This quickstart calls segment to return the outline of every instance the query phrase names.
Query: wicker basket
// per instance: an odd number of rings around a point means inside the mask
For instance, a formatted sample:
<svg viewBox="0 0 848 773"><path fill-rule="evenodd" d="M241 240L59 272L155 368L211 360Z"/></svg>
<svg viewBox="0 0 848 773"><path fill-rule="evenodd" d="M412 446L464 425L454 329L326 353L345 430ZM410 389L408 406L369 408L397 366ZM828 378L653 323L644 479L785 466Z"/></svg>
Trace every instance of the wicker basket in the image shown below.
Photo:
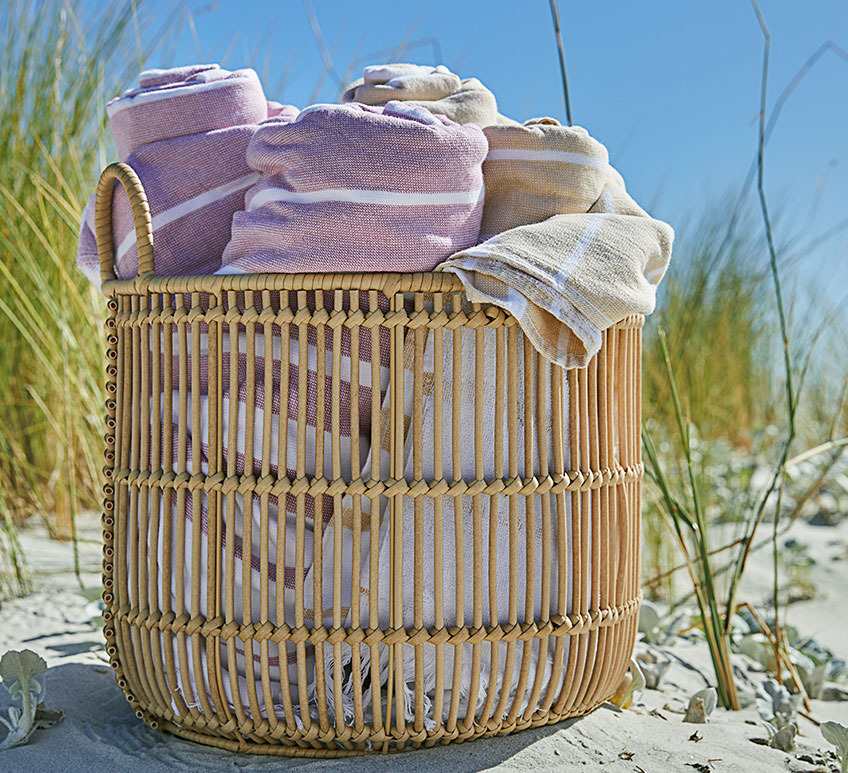
<svg viewBox="0 0 848 773"><path fill-rule="evenodd" d="M104 634L117 681L138 716L152 727L230 750L280 755L332 756L418 747L502 734L587 713L615 694L627 672L637 629L639 586L641 316L627 319L605 332L602 349L586 369L564 372L532 351L513 318L498 308L466 303L457 277L445 274L327 274L155 277L150 213L142 185L130 167L117 163L104 170L97 192L96 221L104 292L107 296L107 419L104 517ZM389 408L373 412L373 438L387 437L390 470L347 480L338 471L339 409L315 419L332 427L315 469L332 457L333 476L305 474L306 400L303 389L290 419L297 428L297 474L287 478L285 464L272 472L269 429L254 441L263 449L250 476L225 460L232 433L224 433L222 345L227 329L244 330L247 358L256 358L257 330L267 351L287 344L281 332L292 326L376 341L378 325L389 336ZM369 504L372 530L383 511L394 552L387 564L372 560L369 571L391 594L391 622L381 624L376 593L362 607L357 576L342 576L342 560L327 583L324 571L313 572L313 599L332 598L324 613L305 616L304 581L296 580L292 610L269 603L270 497L291 497L297 504L296 563L322 562L321 529L339 528L341 497L350 497L360 515ZM495 384L475 383L474 410L455 417L453 440L473 446L478 464L460 480L445 480L442 470L443 433L434 420L436 475L421 475L422 343L431 336L438 348L452 339L455 366L465 357L483 367L483 332L496 340ZM132 202L139 256L139 275L127 281L114 278L110 195L117 179ZM188 405L185 392L199 393L199 364L186 353L208 335L208 466L202 470L186 439L186 427L202 424L200 399ZM259 599L244 598L246 614L234 611L233 545L239 537L259 549ZM510 453L496 452L493 477L481 473L485 436L481 414L487 400L509 418L496 441ZM239 536L223 512L237 494L259 504L259 528ZM302 502L308 496L336 504L329 522L314 518L313 557L304 555ZM327 364L315 403L338 405L341 348L318 352ZM489 560L499 539L507 540L511 573L509 605L496 609L498 575ZM436 691L403 692L404 661L415 660L415 687L425 655L436 663ZM404 340L413 340L412 417L403 409ZM415 510L413 566L405 565L401 531L405 503ZM344 678L353 683L351 712L335 715L327 701ZM436 537L473 535L461 545L423 545L421 518L433 518ZM241 688L231 673L234 653L250 649L255 664ZM509 527L499 535L481 529L501 502L510 504ZM466 654L477 704L459 700L462 654ZM371 654L372 665L388 655L388 682L377 668L360 670L360 653ZM416 461L412 476L404 473L404 437L412 437ZM295 683L271 674L274 655L296 673ZM199 517L188 525L201 496L208 509L201 551ZM420 598L438 598L436 620L424 620ZM304 302L314 291L331 291L332 308ZM515 671L511 690L501 687L495 672L508 666ZM358 557L368 518L348 536ZM468 500L471 515L466 525L452 503ZM420 552L430 550L437 570L424 573ZM453 588L438 567L458 562ZM166 409L178 437L161 437ZM359 377L351 377L351 407L358 404ZM456 594L458 613L446 614L444 600ZM342 304L342 291L357 295L364 304ZM158 399L171 386L179 401ZM446 377L437 357L434 381ZM205 676L187 685L188 671ZM490 664L489 676L480 676L480 663ZM528 537L542 534L541 551ZM350 594L342 611L342 587ZM351 653L343 670L341 651Z"/></svg>

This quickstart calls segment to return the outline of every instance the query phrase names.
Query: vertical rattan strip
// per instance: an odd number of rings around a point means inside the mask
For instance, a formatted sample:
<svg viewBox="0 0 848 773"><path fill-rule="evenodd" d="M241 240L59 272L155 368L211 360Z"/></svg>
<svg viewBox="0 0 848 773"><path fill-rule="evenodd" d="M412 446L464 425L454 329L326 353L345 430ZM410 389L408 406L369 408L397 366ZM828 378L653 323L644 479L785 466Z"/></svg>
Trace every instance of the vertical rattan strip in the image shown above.
<svg viewBox="0 0 848 773"><path fill-rule="evenodd" d="M227 474L225 481L225 497L226 519L223 538L225 575L228 579L223 593L225 626L231 630L236 630L240 622L236 616L237 603L235 583L236 571L236 538L238 470L238 420L240 387L239 382L240 328L241 316L238 306L239 293L230 290L227 295L228 358L229 364L227 379L228 401ZM229 636L226 640L228 675L233 707L238 727L248 727L238 679L237 637Z"/></svg>
<svg viewBox="0 0 848 773"><path fill-rule="evenodd" d="M602 485L598 492L601 539L602 584L601 593L601 614L607 613L616 607L615 566L611 546L612 536L615 526L610 505L611 496L614 492L611 471L612 462L610 452L611 439L610 392L608 358L610 339L615 332L607 330L603 334L601 350L597 356L598 402L598 446L599 470L603 476ZM617 687L609 684L615 672L616 646L615 636L610 626L601 630L601 639L604 655L600 665L601 673L593 698L597 701Z"/></svg>
<svg viewBox="0 0 848 773"><path fill-rule="evenodd" d="M535 357L531 342L523 335L523 403L524 411L523 444L524 480L528 482L534 480L534 428L535 412L533 408L534 386L533 374ZM525 544L524 567L521 574L525 576L524 624L532 624L535 616L535 589L536 577L535 554L535 533L536 511L534 494L522 496L524 505L524 517L522 529ZM525 693L530 671L534 642L532 638L523 638L522 643L522 654L518 681L513 701L507 716L507 722L511 724L515 723L525 697Z"/></svg>
<svg viewBox="0 0 848 773"><path fill-rule="evenodd" d="M570 604L572 618L582 614L582 572L583 563L580 548L580 512L581 494L578 487L572 487L569 494L569 500L571 520L568 536L569 554L570 560L571 593ZM568 402L568 441L570 468L579 473L582 463L579 440L580 435L578 377L577 371L571 370L567 372ZM573 633L569 632L569 650L565 668L566 676L559 696L554 705L554 713L561 715L569 710L573 704L573 695L578 684L573 675L581 653L582 645L578 630ZM575 482L581 481L582 476L577 476Z"/></svg>
<svg viewBox="0 0 848 773"><path fill-rule="evenodd" d="M518 326L512 326L508 331L508 350L506 359L507 371L507 390L508 478L510 484L519 483L518 466L518 344L523 335ZM508 517L509 521L508 550L509 577L515 577L519 571L518 560L518 496L513 487L508 495ZM506 631L512 633L518 626L518 609L517 584L510 583L509 588ZM511 685L515 667L516 639L508 638L502 685ZM494 713L497 720L503 725L509 694L509 689L502 689Z"/></svg>
<svg viewBox="0 0 848 773"><path fill-rule="evenodd" d="M138 472L137 515L137 585L135 591L137 619L143 621L149 617L148 591L149 497L151 408L150 353L149 297L146 293L139 296L138 330L139 388L138 433L139 437L138 460L135 468ZM146 683L147 696L158 714L164 709L164 702L158 690L153 664L149 633L143 626L135 624L137 635L141 648L143 668L143 678Z"/></svg>
<svg viewBox="0 0 848 773"><path fill-rule="evenodd" d="M161 481L163 472L161 463L162 455L161 444L164 436L162 424L162 322L161 295L157 293L151 296L149 310L150 316L149 347L151 358L150 436L151 440L149 472L150 476L149 497L148 567L147 603L151 620L161 619L161 607L159 599L160 568L158 550L163 522ZM149 645L151 649L153 669L161 705L160 713L164 715L169 710L172 697L167 681L166 667L163 661L163 634L156 625L148 626Z"/></svg>
<svg viewBox="0 0 848 773"><path fill-rule="evenodd" d="M552 434L551 440L554 479L566 480L565 454L567 438L564 433L565 386L563 380L563 370L559 365L550 364L551 412ZM552 497L556 508L557 548L556 562L557 570L557 590L556 619L564 621L568 612L567 586L569 565L567 535L566 491L557 491ZM548 686L539 707L539 713L549 712L562 678L566 646L568 639L566 635L556 637L554 649L552 670Z"/></svg>
<svg viewBox="0 0 848 773"><path fill-rule="evenodd" d="M190 610L186 609L185 569L187 556L186 525L188 518L188 490L186 486L190 476L187 470L188 446L187 428L188 424L188 357L186 295L179 294L179 308L174 311L177 322L178 355L177 440L177 459L175 472L176 504L174 515L175 522L173 575L174 579L174 601L176 645L182 694L188 698L185 702L189 717L196 719L200 715L188 665L188 643L185 627L190 619Z"/></svg>
<svg viewBox="0 0 848 773"><path fill-rule="evenodd" d="M461 378L462 368L462 327L454 327L452 337L452 435L451 439L453 482L460 482L463 478L461 451L463 439ZM456 586L455 590L456 628L462 628L465 624L465 556L462 492L453 494L454 526L454 558L456 566ZM451 688L451 702L447 725L448 732L453 734L460 730L457 726L464 647L462 643L454 645L454 664ZM452 316L464 315L463 306L463 296L455 293L452 297Z"/></svg>
<svg viewBox="0 0 848 773"><path fill-rule="evenodd" d="M270 490L274 482L271 476L272 445L274 352L274 341L272 329L273 312L270 291L263 290L261 296L261 308L259 320L262 325L263 345L263 402L262 441L260 463L260 480L261 492L259 496L260 518L259 555L260 615L257 637L259 641L260 675L264 711L272 735L278 730L279 720L275 712L270 669L270 650L269 637L274 627L270 617L270 592L269 583L271 559L270 554ZM284 678L284 663L278 660L278 671L281 682ZM281 589L275 588L275 594L285 588L284 582ZM285 510L283 509L282 527L284 526ZM275 576L281 567L275 567Z"/></svg>
<svg viewBox="0 0 848 773"><path fill-rule="evenodd" d="M246 364L245 375L245 398L244 463L242 490L243 497L241 561L242 565L242 625L249 626L254 624L252 571L254 538L253 531L253 511L255 500L255 426L257 386L256 381L256 321L259 315L255 305L255 292L249 291L244 293L245 301L244 319ZM245 673L249 676L245 680L248 700L254 727L260 720L260 711L256 686L254 655L255 638L251 637L244 640L243 662Z"/></svg>
<svg viewBox="0 0 848 773"><path fill-rule="evenodd" d="M360 322L352 323L353 319L359 320L362 316L360 291L353 290L349 292L348 307L351 313L348 324L350 340L350 412L349 416L350 468L349 479L352 487L362 483L362 466L360 456L360 346L363 330ZM365 523L362 510L362 495L358 490L353 492L351 504L353 515L351 557L351 599L350 606L351 628L356 631L361 628L360 610L361 598L362 529L370 529L370 523ZM357 737L362 738L365 734L362 678L353 678L353 728ZM352 674L362 674L361 645L357 642L350 642ZM364 749L363 741L356 739L355 748ZM377 540L377 534L369 533L369 539ZM379 382L371 387L379 391ZM379 354L372 352L370 356L379 358Z"/></svg>
<svg viewBox="0 0 848 773"><path fill-rule="evenodd" d="M123 668L118 682L122 689L130 688L134 695L137 688L133 679L134 659L125 616L130 607L129 588L129 575L127 563L130 484L128 479L130 471L130 454L132 411L132 328L126 324L131 319L133 295L126 295L121 298L119 340L118 373L118 402L120 414L116 424L116 472L117 492L115 538L114 548L104 547L104 559L113 561L116 584L117 607L115 619L115 633Z"/></svg>
<svg viewBox="0 0 848 773"><path fill-rule="evenodd" d="M498 325L494 331L495 344L494 393L494 478L500 480L504 479L504 463L503 454L504 432L505 352L505 325ZM498 566L498 518L500 502L500 493L496 491L489 496L488 546L487 551L489 608L488 612L489 626L499 626L502 611L499 607L498 582L497 574ZM488 726L497 694L497 683L499 672L500 641L492 640L489 646L490 672L485 701L479 717L479 725L484 728ZM501 718L495 717L496 723Z"/></svg>
<svg viewBox="0 0 848 773"><path fill-rule="evenodd" d="M203 618L202 593L205 589L201 581L203 562L203 543L207 544L207 553L210 548L208 534L208 510L207 499L201 484L204 478L202 467L202 435L200 431L202 416L202 391L201 380L202 338L201 321L203 312L200 293L191 293L191 306L189 314L189 322L191 330L191 426L192 430L191 455L191 478L189 482L191 490L192 537L190 588L190 618L187 630L191 639L192 661L197 697L208 722L214 713L203 678L204 670L205 637L200 633ZM207 533L205 537L203 531L204 519L207 523Z"/></svg>
<svg viewBox="0 0 848 773"><path fill-rule="evenodd" d="M331 369L331 454L333 498L333 564L332 619L333 631L341 629L343 620L350 608L343 612L342 579L343 518L341 448L341 399L342 324L344 319L342 290L336 290L333 294L333 313L329 322L332 332ZM342 684L344 677L341 665L343 644L340 640L332 643L333 653L333 672L334 707L342 707ZM347 739L350 730L345 726L343 711L335 710L335 732L347 749L353 748ZM350 434L352 440L353 432L351 427Z"/></svg>
<svg viewBox="0 0 848 773"><path fill-rule="evenodd" d="M588 421L588 465L593 474L593 486L596 481L601 485L588 491L590 507L589 527L590 531L591 571L591 599L589 608L599 614L604 607L607 597L605 586L607 581L607 571L602 551L603 528L601 521L600 497L603 491L603 480L600 474L599 422L600 386L598 370L598 357L594 356L587 368L587 390L588 400L586 414ZM584 684L578 702L578 707L589 707L595 704L597 692L603 687L604 671L606 628L597 628L589 633L590 655L585 673Z"/></svg>
<svg viewBox="0 0 848 773"><path fill-rule="evenodd" d="M275 634L283 705L286 718L285 734L290 737L296 735L297 727L290 689L289 639L290 630L289 623L295 621L286 619L286 598L285 567L289 565L287 537L289 516L288 509L288 489L278 495L278 513L276 553L276 618L279 634ZM279 383L280 387L278 430L277 483L289 481L289 463L288 454L289 428L290 344L295 327L292 323L293 313L291 302L291 294L287 291L279 291L278 333L280 341ZM279 577L283 577L282 589L279 582Z"/></svg>
<svg viewBox="0 0 848 773"><path fill-rule="evenodd" d="M537 706L542 687L549 654L549 636L545 631L549 626L551 604L550 599L551 557L550 553L551 537L551 521L550 496L548 492L540 494L542 523L541 535L540 612L536 625L540 628L537 647L536 671L527 705L522 717L523 721L530 721ZM535 355L536 375L536 391L535 395L537 455L540 481L546 479L549 474L548 445L549 437L545 429L547 422L546 408L548 396L552 395L551 386L547 381L551 363L536 351ZM535 534L528 531L527 537L528 541L535 539Z"/></svg>
<svg viewBox="0 0 848 773"><path fill-rule="evenodd" d="M128 617L136 662L142 701L146 705L155 705L156 701L148 636L139 621L147 617L147 512L148 502L146 482L149 459L150 394L149 371L149 350L145 352L149 331L146 325L148 298L144 292L135 298L132 341L133 367L132 434L130 458L130 497L128 526L129 530L130 616Z"/></svg>
<svg viewBox="0 0 848 773"><path fill-rule="evenodd" d="M586 478L581 486L579 518L580 537L577 542L577 549L581 555L581 571L578 582L581 589L581 604L579 609L581 616L588 616L593 608L593 599L597 591L597 586L593 581L595 566L593 559L592 524L592 512L593 492L591 486L593 475L590 457L590 447L593 422L590 412L590 393L588 368L578 371L578 409L580 418L579 447L580 470ZM580 707L588 685L591 673L591 653L595 647L595 632L591 628L580 634L578 647L579 653L575 671L575 689L571 702L571 710Z"/></svg>
<svg viewBox="0 0 848 773"><path fill-rule="evenodd" d="M165 323L162 347L163 373L163 410L162 414L163 436L162 461L163 472L162 511L163 516L162 539L163 550L162 555L160 590L162 601L163 622L175 620L173 584L175 575L174 563L175 519L183 517L177 508L177 496L173 487L176 477L176 461L173 454L179 437L174 428L174 398L175 391L174 374L174 336L178 334L173 322L176 311L173 294L168 293L163 296L163 314L169 321ZM173 630L163 631L164 660L171 690L171 698L178 716L185 716L189 713L183 695L183 689L177 674L175 655L178 650L178 637Z"/></svg>
<svg viewBox="0 0 848 773"><path fill-rule="evenodd" d="M475 376L473 433L474 441L474 479L481 482L484 478L483 460L484 456L484 438L483 431L484 399L489 399L484 390L485 327L478 325L474 332L475 339L474 358ZM472 625L475 631L481 631L483 624L483 568L482 521L482 498L480 493L475 491L472 495ZM473 729L479 689L482 652L482 643L476 641L472 646L471 678L467 712L462 728L463 732L470 733ZM472 308L478 323L483 312L480 304L474 304Z"/></svg>
<svg viewBox="0 0 848 773"><path fill-rule="evenodd" d="M417 483L423 479L424 389L424 352L427 330L423 327L418 327L408 335L414 336L413 401L413 413L411 419L411 429L413 437L413 480ZM424 496L413 496L414 538L413 594L413 628L417 631L424 627L423 597L424 587ZM416 643L414 650L415 701L413 730L417 735L424 734L424 660L429 655L428 648ZM424 301L422 293L416 293L414 299L414 310L419 313L423 311Z"/></svg>
<svg viewBox="0 0 848 773"><path fill-rule="evenodd" d="M307 321L309 317L307 306L307 293L301 289L297 294L298 359L296 483L305 482L306 468L307 390L308 344ZM305 494L301 487L296 493L295 594L295 628L303 630L305 618L304 599L305 535ZM297 672L298 688L301 720L306 731L311 730L312 718L309 709L307 689L307 662L306 643L302 638L296 641ZM320 600L316 598L316 607L320 605Z"/></svg>
<svg viewBox="0 0 848 773"><path fill-rule="evenodd" d="M207 347L207 417L208 434L207 447L207 481L221 482L224 473L219 473L222 462L223 440L221 436L222 427L221 406L222 379L221 372L221 329L220 320L222 313L218 296L211 293L207 299L206 325ZM208 627L221 622L220 573L220 550L222 521L222 506L220 489L207 490L206 608L205 613ZM226 723L231 715L223 685L223 677L221 663L221 641L219 635L204 634L209 688L219 723ZM194 356L201 357L199 351Z"/></svg>
<svg viewBox="0 0 848 773"><path fill-rule="evenodd" d="M326 366L326 337L327 329L324 323L327 317L324 307L324 292L316 290L314 294L315 302L315 313L313 321L316 339L316 411L314 477L325 479ZM323 564L324 493L318 493L314 496L313 537L313 563L312 567L313 585L313 628L324 630ZM324 641L315 641L315 682L318 708L319 726L322 733L327 734L330 727L327 708L324 648Z"/></svg>
<svg viewBox="0 0 848 773"><path fill-rule="evenodd" d="M400 292L390 298L390 309L393 320L391 327L391 372L390 385L392 405L391 412L390 475L393 480L402 479L404 474L403 452L406 426L404 407L404 327L394 320L402 315L404 298ZM391 528L390 535L392 549L390 559L391 570L390 581L390 626L394 629L403 629L403 593L404 577L403 556L404 552L403 533L403 494L390 495ZM404 644L402 640L389 646L389 676L386 727L391 728L391 709L394 702L395 737L403 736L406 730L404 684ZM403 747L403 740L397 742L399 749Z"/></svg>
<svg viewBox="0 0 848 773"><path fill-rule="evenodd" d="M378 292L371 290L368 299L368 313L370 329L371 381L371 448L377 451L372 451L371 490L377 492L370 495L369 589L369 633L379 633L380 628L379 613L379 582L378 541L381 498L377 487L382 478L382 441L384 428L382 418L380 329L374 321L379 318ZM378 735L383 731L382 702L382 691L380 675L380 649L379 640L375 635L370 646L370 671L372 722L373 734ZM386 723L386 736L391 727Z"/></svg>
<svg viewBox="0 0 848 773"><path fill-rule="evenodd" d="M433 422L433 449L434 481L439 482L444 480L444 435L443 431L444 383L444 368L443 364L445 331L443 325L433 330L434 373L433 392L434 417ZM443 631L445 626L444 601L444 496L440 494L434 497L434 544L433 549L434 627L437 632ZM438 642L435 647L435 665L436 669L435 692L433 703L433 718L436 725L433 735L444 733L443 716L444 707L445 657L445 646L443 642ZM444 297L441 293L434 295L433 304L434 315L444 317Z"/></svg>

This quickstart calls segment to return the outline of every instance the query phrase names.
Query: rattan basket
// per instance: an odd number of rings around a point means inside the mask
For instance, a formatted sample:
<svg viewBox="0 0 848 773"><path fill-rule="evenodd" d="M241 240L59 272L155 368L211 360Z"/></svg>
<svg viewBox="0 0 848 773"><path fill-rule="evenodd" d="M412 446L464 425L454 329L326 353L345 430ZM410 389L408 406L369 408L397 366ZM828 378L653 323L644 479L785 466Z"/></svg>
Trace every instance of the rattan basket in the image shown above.
<svg viewBox="0 0 848 773"><path fill-rule="evenodd" d="M496 307L465 302L460 282L452 274L268 274L163 278L154 275L151 217L141 182L128 165L114 164L101 175L95 219L104 293L108 296L106 484L103 516L105 643L118 683L138 716L149 725L197 741L244 752L317 757L392 751L502 734L587 713L614 694L626 675L638 626L640 539L640 317L628 318L605 332L601 351L585 369L565 372L535 354L512 317ZM226 432L224 345L239 346L234 335L245 335L248 428L255 411L253 359L271 352L259 372L268 386L286 396L291 359L276 383L269 364L276 350L288 351L287 331L316 329L318 376L314 426L330 426L325 442L316 441L314 469L325 474L308 474L306 377L301 369L297 404L287 406L297 456L274 466L271 420L257 428L253 469L237 469L232 426ZM374 443L385 443L389 469L355 475L362 461L357 450L345 477L339 463L341 425L359 426L360 376L355 354L345 366L351 373L349 408L340 400L342 347L348 329L354 346L386 334L389 396L381 410L379 389L372 390ZM140 264L137 278L117 280L113 271L111 204L115 179L125 188L133 210ZM474 362L473 410L453 414L452 431L442 432L441 413L458 384L441 382L448 377L441 355L453 341L453 373ZM369 588L389 589L389 622L382 618L377 592L361 597L362 554L369 531L387 527L391 558L384 563L372 548ZM316 565L310 580L296 572L290 608L280 600L270 569L275 550L294 551L297 570ZM294 501L293 539L274 541L269 502ZM445 480L443 446L451 439L456 462L463 443L473 450L474 469ZM304 503L332 501L329 519L313 518L311 556L306 549ZM434 449L426 447L421 406L435 382ZM258 547L250 581L234 569L236 543ZM340 535L329 551L322 540L332 530L341 535L342 501L352 502L356 517L344 544ZM258 520L228 518L237 496L257 507ZM483 383L484 336L492 337L493 383ZM437 354L429 387L422 363L425 342L431 340ZM334 713L343 680L352 685L351 711ZM487 402L502 416L490 438L482 421ZM201 464L197 426L207 426L208 463ZM429 693L422 687L425 663L435 663L435 686ZM200 341L208 339L208 365L201 386ZM405 560L403 525L412 530L412 564ZM405 667L415 666L412 692L400 689ZM509 562L508 588L491 560ZM498 507L508 508L508 525L497 532ZM435 598L435 618L427 619L422 598ZM424 475L421 457L432 453L433 475ZM236 656L254 667L234 675ZM404 409L404 389L413 397L411 416ZM305 593L322 609L307 614ZM492 473L481 461L495 447Z"/></svg>

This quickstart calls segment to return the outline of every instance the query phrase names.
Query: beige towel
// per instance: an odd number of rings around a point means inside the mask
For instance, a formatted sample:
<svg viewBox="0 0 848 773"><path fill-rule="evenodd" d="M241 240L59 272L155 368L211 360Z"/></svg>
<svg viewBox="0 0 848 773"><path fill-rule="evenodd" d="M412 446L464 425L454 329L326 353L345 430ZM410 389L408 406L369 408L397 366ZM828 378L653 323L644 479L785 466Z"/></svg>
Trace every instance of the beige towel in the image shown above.
<svg viewBox="0 0 848 773"><path fill-rule="evenodd" d="M653 312L657 287L670 261L673 232L669 225L648 216L628 194L620 174L610 166L605 148L578 127L562 127L552 119L538 119L521 126L498 126L485 129L490 148L484 167L486 195L481 232L492 236L482 243L457 253L436 268L459 275L472 302L493 303L513 313L536 348L546 357L565 368L584 367L601 346L601 332L631 314Z"/></svg>
<svg viewBox="0 0 848 773"><path fill-rule="evenodd" d="M408 101L426 108L435 114L440 114L460 124L474 123L481 127L503 124L518 124L510 119L498 114L497 105L494 95L476 78L462 80L443 66L433 67L401 63L364 67L364 77L355 81L347 87L342 98L342 102L358 102L369 105L380 105L392 100Z"/></svg>

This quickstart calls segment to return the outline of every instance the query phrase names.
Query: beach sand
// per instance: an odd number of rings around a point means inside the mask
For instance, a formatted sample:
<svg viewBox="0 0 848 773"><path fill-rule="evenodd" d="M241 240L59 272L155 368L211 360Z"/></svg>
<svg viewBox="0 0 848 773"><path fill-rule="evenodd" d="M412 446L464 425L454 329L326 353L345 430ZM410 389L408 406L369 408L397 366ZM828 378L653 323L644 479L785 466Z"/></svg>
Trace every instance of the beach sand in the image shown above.
<svg viewBox="0 0 848 773"><path fill-rule="evenodd" d="M813 722L800 718L798 749L790 755L752 741L767 737L752 703L738 713L717 709L705 725L686 724L681 717L691 694L712 682L709 656L702 640L680 637L658 654L673 661L658 690L644 690L627 711L606 704L588 716L508 736L407 753L322 760L236 754L189 742L150 729L135 717L116 684L104 652L101 633L88 619L87 602L73 573L72 545L49 540L43 526L33 519L20 535L34 573L35 593L0 607L0 650L30 648L48 661L46 705L66 712L66 720L56 727L38 731L27 745L0 753L0 771L100 771L263 770L296 768L306 770L430 770L435 771L528 770L663 772L668 771L838 771L836 758ZM835 528L798 523L792 533L816 559L811 575L818 595L789 606L789 622L845 657L848 648L848 518ZM99 519L90 515L80 520L80 561L84 586L95 587L100 583ZM769 558L763 550L754 556L743 597L761 605L770 591ZM741 695L747 701L765 674L751 659L733 656ZM812 716L818 721L835 720L848 725L848 702L813 702ZM0 709L5 715L10 696L0 687ZM650 647L641 642L636 650L643 653Z"/></svg>

